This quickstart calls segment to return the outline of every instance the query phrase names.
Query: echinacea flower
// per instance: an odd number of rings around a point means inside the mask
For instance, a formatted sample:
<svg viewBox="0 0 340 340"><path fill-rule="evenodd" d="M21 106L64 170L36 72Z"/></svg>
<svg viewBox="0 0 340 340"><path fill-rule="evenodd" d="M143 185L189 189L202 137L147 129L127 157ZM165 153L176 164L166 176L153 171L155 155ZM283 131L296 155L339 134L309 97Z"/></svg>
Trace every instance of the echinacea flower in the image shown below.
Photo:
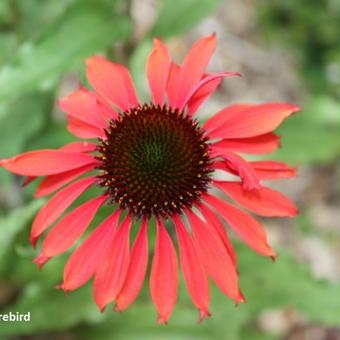
<svg viewBox="0 0 340 340"><path fill-rule="evenodd" d="M37 198L56 192L35 217L29 239L34 247L44 231L49 230L42 243L41 252L34 261L41 267L50 259L68 251L83 235L103 203L112 205L112 214L93 230L71 255L65 266L61 288L65 291L74 291L93 277L94 300L101 311L113 301L117 311L125 310L136 298L143 284L148 266L148 229L150 218L156 221L156 235L150 277L150 294L158 312L158 321L163 324L168 321L177 299L178 281L178 260L174 244L175 234L179 250L179 261L188 292L202 319L209 315L209 276L222 292L237 303L245 301L238 284L237 257L223 223L226 222L239 238L260 255L275 258L275 253L268 243L264 227L248 212L261 216L293 217L298 213L296 208L283 194L263 185L262 181L294 177L296 170L283 163L272 161L248 161L239 154L263 154L271 152L279 146L279 138L273 132L284 119L300 109L296 106L286 103L240 104L225 107L200 126L194 116L201 104L216 90L223 78L239 74L230 72L212 74L204 72L216 46L216 38L214 33L197 41L190 50L181 66L172 62L166 46L157 38L147 61L146 71L152 98L151 102L140 104L129 71L122 65L113 63L97 55L86 60L86 74L93 91L82 87L59 101L60 108L67 114L69 132L85 141L68 144L58 149L33 151L0 161L2 167L13 173L27 177L26 183L43 176L35 194ZM78 197L92 186L102 187L102 193L64 215L65 212ZM216 168L230 175L233 180L223 181L214 177ZM137 234L130 248L130 232L132 228L139 228ZM213 187L228 197L228 202L210 191Z"/></svg>

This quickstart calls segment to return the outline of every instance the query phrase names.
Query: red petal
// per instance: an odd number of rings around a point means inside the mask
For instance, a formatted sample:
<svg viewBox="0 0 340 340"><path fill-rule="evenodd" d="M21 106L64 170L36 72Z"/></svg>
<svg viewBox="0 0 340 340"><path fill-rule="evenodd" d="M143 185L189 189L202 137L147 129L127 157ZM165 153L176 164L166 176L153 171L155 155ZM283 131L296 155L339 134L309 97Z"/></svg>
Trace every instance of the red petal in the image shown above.
<svg viewBox="0 0 340 340"><path fill-rule="evenodd" d="M104 138L105 136L105 131L90 124L88 124L80 120L68 115L68 117L67 115L68 121L67 130L75 136L79 138L85 138L83 139L92 138L97 138L101 137Z"/></svg>
<svg viewBox="0 0 340 340"><path fill-rule="evenodd" d="M107 125L105 121L103 120L100 108L95 98L87 93L88 92L80 90L72 92L66 97L59 100L59 105L60 109L69 115L76 119L100 129L104 129Z"/></svg>
<svg viewBox="0 0 340 340"><path fill-rule="evenodd" d="M0 166L1 166L9 171L19 175L28 176L45 176L60 173L86 165L95 163L96 161L92 156L84 153L74 153L55 150L39 150L37 151L27 152L8 159L0 160Z"/></svg>
<svg viewBox="0 0 340 340"><path fill-rule="evenodd" d="M198 90L196 92L191 98L188 102L188 110L190 115L193 115L197 110L208 98L217 88L221 83L222 82L222 78L217 78L209 82L204 85ZM208 76L210 75L204 75L203 79Z"/></svg>
<svg viewBox="0 0 340 340"><path fill-rule="evenodd" d="M60 148L59 150L70 152L75 152L79 153L84 152L84 153L88 152L92 152L96 150L96 144L88 142L74 142L67 144Z"/></svg>
<svg viewBox="0 0 340 340"><path fill-rule="evenodd" d="M151 271L150 282L150 291L152 299L158 311L158 323L167 323L168 320L176 303L178 288L178 269L175 249L172 241L166 230L162 221L157 220L157 234Z"/></svg>
<svg viewBox="0 0 340 340"><path fill-rule="evenodd" d="M239 152L251 154L264 154L272 152L277 149L280 144L280 138L273 133L266 134L254 137L239 139L225 139L212 144L211 147L214 151L222 151L226 150Z"/></svg>
<svg viewBox="0 0 340 340"><path fill-rule="evenodd" d="M148 246L147 229L148 221L144 219L141 227L132 249L129 267L125 282L116 300L115 311L123 311L135 300L139 293L142 287L144 280L147 268L148 260Z"/></svg>
<svg viewBox="0 0 340 340"><path fill-rule="evenodd" d="M246 138L265 134L271 132L277 128L282 122L285 119L295 112L297 112L300 108L291 104L283 103L269 103L252 106L242 111L232 115L217 128L209 133L210 138Z"/></svg>
<svg viewBox="0 0 340 340"><path fill-rule="evenodd" d="M298 210L290 200L279 192L266 187L256 190L250 192L243 189L240 183L236 182L227 182L214 181L215 186L222 190L233 199L244 207L261 216L276 217L292 217L297 216Z"/></svg>
<svg viewBox="0 0 340 340"><path fill-rule="evenodd" d="M170 107L175 107L177 100L178 93L179 79L180 74L181 70L181 67L174 63L171 63L170 68L168 80L166 89L169 103Z"/></svg>
<svg viewBox="0 0 340 340"><path fill-rule="evenodd" d="M38 187L34 197L39 197L47 195L52 193L59 189L74 179L90 171L94 168L94 164L90 164L82 167L64 172L59 174L53 175L48 176L42 180Z"/></svg>
<svg viewBox="0 0 340 340"><path fill-rule="evenodd" d="M245 109L253 106L254 105L244 104L235 104L237 105L233 105L223 108L222 110L215 114L211 117L203 124L203 128L206 130L214 130L223 126L224 122L240 112L244 111Z"/></svg>
<svg viewBox="0 0 340 340"><path fill-rule="evenodd" d="M147 76L152 95L153 101L156 104L163 105L164 99L165 91L169 73L170 66L171 62L169 53L165 45L158 39L154 39L154 47L148 59L147 66Z"/></svg>
<svg viewBox="0 0 340 340"><path fill-rule="evenodd" d="M271 161L252 161L254 162L250 162L250 164L253 168L257 174L258 178L266 180L277 179L296 177L296 169L288 166L287 164L281 162Z"/></svg>
<svg viewBox="0 0 340 340"><path fill-rule="evenodd" d="M35 176L27 176L29 177L25 177L23 181L22 186L25 187L27 186L34 181L37 177Z"/></svg>
<svg viewBox="0 0 340 340"><path fill-rule="evenodd" d="M113 63L100 56L95 56L86 60L87 70L87 77L89 82L96 91L98 93L104 98L124 111L128 110L132 107L138 106L138 102L133 84L129 73L123 65Z"/></svg>
<svg viewBox="0 0 340 340"><path fill-rule="evenodd" d="M180 253L180 258L181 266L186 284L193 303L199 309L201 317L210 316L209 309L210 298L209 293L208 278L203 265L198 255L193 241L183 223L178 216L174 216L173 221L175 225L178 241Z"/></svg>
<svg viewBox="0 0 340 340"><path fill-rule="evenodd" d="M118 113L104 100L96 93L82 86L80 86L80 90L87 93L87 94L95 99L99 108L100 115L106 120L117 119L118 115Z"/></svg>
<svg viewBox="0 0 340 340"><path fill-rule="evenodd" d="M83 234L91 222L97 211L107 198L104 196L100 196L83 204L72 211L58 222L55 226L47 235L43 243L42 248L43 253L48 257L54 257L68 250Z"/></svg>
<svg viewBox="0 0 340 340"><path fill-rule="evenodd" d="M40 210L34 219L31 231L30 238L30 242L35 246L37 241L39 237L51 224L55 222L68 207L87 189L93 184L95 183L96 179L95 177L88 177L80 180L72 184L60 191L47 202Z"/></svg>
<svg viewBox="0 0 340 340"><path fill-rule="evenodd" d="M100 310L104 310L107 304L108 304L115 300L121 289L125 281L129 265L130 258L129 241L131 222L131 218L129 215L117 230L108 252L97 269L94 281L94 299Z"/></svg>
<svg viewBox="0 0 340 340"><path fill-rule="evenodd" d="M94 274L98 266L101 262L104 256L106 255L114 237L119 219L120 214L120 210L117 210L102 222L88 237L72 254L69 258L65 266L64 271L62 289L66 291L71 291L77 289L88 281Z"/></svg>
<svg viewBox="0 0 340 340"><path fill-rule="evenodd" d="M237 267L237 255L230 241L226 230L219 219L218 218L206 205L201 204L200 203L199 208L208 225L212 225L216 230L224 245L229 254L230 257L236 269Z"/></svg>
<svg viewBox="0 0 340 340"><path fill-rule="evenodd" d="M219 199L218 198L208 194L204 194L204 200L226 220L233 229L246 244L260 254L266 256L275 257L275 253L268 243L266 233L261 224L248 214L230 204Z"/></svg>
<svg viewBox="0 0 340 340"><path fill-rule="evenodd" d="M203 75L204 71L207 66L214 51L216 46L216 37L215 33L211 35L203 38L202 38L195 42L189 51L182 65L181 70L180 77L179 86L177 90L178 93L177 102L174 107L184 107L184 103L195 85L199 82Z"/></svg>
<svg viewBox="0 0 340 340"><path fill-rule="evenodd" d="M236 269L229 255L217 234L215 229L204 222L199 218L188 208L185 212L190 222L197 248L200 251L202 259L208 272L222 292L237 302L243 302L243 299L240 293L238 285L238 278Z"/></svg>
<svg viewBox="0 0 340 340"><path fill-rule="evenodd" d="M219 151L219 152L212 150L212 156L217 157L223 158L227 165L226 169L231 168L233 172L237 174L242 179L244 188L247 190L251 190L260 188L259 179L258 179L255 171L248 162L238 155L231 152L225 151ZM215 167L217 165L214 163Z"/></svg>
<svg viewBox="0 0 340 340"><path fill-rule="evenodd" d="M240 74L236 72L225 72L221 73L213 74L207 76L197 83L188 94L187 96L181 103L178 107L181 110L185 107L192 98L198 91L205 86L206 86L212 82L214 82L218 79L221 79L225 77L236 76L240 76Z"/></svg>

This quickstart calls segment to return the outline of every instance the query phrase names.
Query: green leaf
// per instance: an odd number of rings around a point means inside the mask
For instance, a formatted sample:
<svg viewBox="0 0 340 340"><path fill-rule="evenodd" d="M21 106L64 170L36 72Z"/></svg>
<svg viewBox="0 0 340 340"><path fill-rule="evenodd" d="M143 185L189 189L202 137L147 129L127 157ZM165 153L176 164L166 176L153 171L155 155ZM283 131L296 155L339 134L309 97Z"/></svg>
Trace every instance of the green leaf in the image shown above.
<svg viewBox="0 0 340 340"><path fill-rule="evenodd" d="M298 165L319 163L326 164L335 160L340 154L340 129L339 104L329 97L317 97L304 105L302 112L288 119L278 131L278 134L282 136L282 148L268 157L293 163Z"/></svg>
<svg viewBox="0 0 340 340"><path fill-rule="evenodd" d="M110 307L103 315L96 309L91 292L91 284L65 297L62 292L57 292L45 286L47 281L37 274L35 280L28 284L19 299L8 310L23 312L31 311L32 322L28 324L21 323L13 327L6 325L0 328L0 334L7 335L19 335L60 330L76 327L74 333L83 339L96 340L111 338L124 339L139 339L143 333L143 339L245 339L251 333L259 339L274 339L275 335L268 335L261 337L260 331L249 326L255 325L259 313L266 309L294 308L306 316L309 320L331 326L338 325L338 302L336 297L340 288L340 284L328 283L315 280L304 266L299 264L284 252L279 252L278 260L273 264L269 259L258 256L242 245L238 251L239 259L240 283L243 291L247 298L248 303L235 308L232 302L218 291L216 287L212 287L212 296L211 311L213 316L201 324L196 324L199 315L190 301L182 280L180 287L180 296L169 324L166 328L155 325L156 312L149 296L147 283L145 283L141 296L128 310L121 314L114 313ZM51 261L51 266L48 270L55 275L56 270L60 271L61 261Z"/></svg>
<svg viewBox="0 0 340 340"><path fill-rule="evenodd" d="M130 23L125 17L117 17L106 8L99 5L87 5L77 6L70 10L47 30L43 36L37 41L31 44L29 43L22 47L18 56L14 62L3 67L0 71L0 83L7 85L0 88L0 99L8 99L33 90L49 88L54 84L60 75L71 67L76 64L80 64L84 58L109 47L114 41L126 39L129 33Z"/></svg>
<svg viewBox="0 0 340 340"><path fill-rule="evenodd" d="M32 218L37 211L42 205L44 201L42 200L34 200L29 204L24 207L15 210L6 216L0 218L0 274L7 265L6 256L6 252L12 248L13 246L12 242L17 234L19 233Z"/></svg>
<svg viewBox="0 0 340 340"><path fill-rule="evenodd" d="M182 34L190 29L200 22L204 18L210 14L218 5L222 1L218 0L200 0L199 2L196 0L183 0L179 1L167 0L163 0L157 21L155 23L153 28L150 32L151 36L160 36L165 37Z"/></svg>
<svg viewBox="0 0 340 340"><path fill-rule="evenodd" d="M25 96L13 102L9 105L4 105L0 106L0 144L2 147L0 158L10 157L22 151L26 142L39 131L42 127L47 118L49 112L51 108L51 97L47 95L44 96L40 95L31 95L29 96Z"/></svg>

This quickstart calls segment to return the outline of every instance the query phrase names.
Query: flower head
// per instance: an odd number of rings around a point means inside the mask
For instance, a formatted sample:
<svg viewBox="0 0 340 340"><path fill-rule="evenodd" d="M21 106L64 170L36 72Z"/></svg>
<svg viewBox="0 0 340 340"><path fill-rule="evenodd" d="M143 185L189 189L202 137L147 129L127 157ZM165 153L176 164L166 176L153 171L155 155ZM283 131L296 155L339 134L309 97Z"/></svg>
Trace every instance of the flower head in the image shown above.
<svg viewBox="0 0 340 340"><path fill-rule="evenodd" d="M93 277L94 299L101 311L114 300L116 310L123 311L135 300L143 284L148 265L148 228L150 219L156 219L156 240L153 251L150 279L150 293L158 312L158 322L167 323L176 302L178 285L178 261L174 244L176 238L179 250L179 261L188 292L202 319L209 315L209 294L208 277L212 278L221 291L237 303L245 301L238 285L237 258L223 221L249 246L260 255L275 257L275 253L268 243L265 231L260 223L248 212L262 216L295 216L298 209L281 193L263 185L262 181L293 177L296 171L283 163L271 161L247 161L241 154L262 154L271 152L279 146L279 137L272 132L284 119L300 109L296 106L285 103L239 104L226 107L211 117L201 127L194 116L201 104L216 90L223 78L239 74L231 72L208 74L205 70L216 45L216 38L214 34L197 41L190 50L181 66L172 63L166 46L159 40L155 40L146 68L152 99L149 103L139 103L129 71L122 65L113 63L99 56L87 59L87 78L93 89L80 88L59 101L60 108L67 114L69 131L75 136L86 140L65 145L59 149L32 151L7 159L0 160L0 166L18 175L26 176L26 184L38 177L43 177L35 194L36 198L55 193L34 218L30 239L34 247L43 233L48 230L41 247L41 252L34 261L41 267L50 259L67 251L82 237L102 204L110 204L113 212L88 235L68 259L64 269L63 281L59 287L66 291L74 291ZM64 214L78 197L92 186L103 188L100 195ZM235 180L223 181L214 178L216 168L234 176ZM237 206L210 192L213 188L228 196ZM132 228L139 228L137 235L130 246L130 232Z"/></svg>

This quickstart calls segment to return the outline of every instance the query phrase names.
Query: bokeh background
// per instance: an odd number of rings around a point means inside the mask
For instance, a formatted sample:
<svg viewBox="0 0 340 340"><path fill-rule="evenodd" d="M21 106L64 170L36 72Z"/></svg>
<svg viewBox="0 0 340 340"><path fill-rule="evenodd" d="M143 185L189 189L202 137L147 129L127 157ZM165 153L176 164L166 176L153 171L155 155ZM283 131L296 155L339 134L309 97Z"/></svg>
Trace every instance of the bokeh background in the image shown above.
<svg viewBox="0 0 340 340"><path fill-rule="evenodd" d="M201 111L201 119L228 104L240 102L288 101L303 106L302 112L289 119L279 130L283 147L270 157L288 162L299 167L299 178L274 184L298 204L301 213L297 219L265 219L265 223L271 242L279 254L276 264L260 257L236 241L240 264L240 283L249 303L237 308L213 287L211 309L213 317L197 325L197 315L182 284L178 303L168 326L155 325L156 313L149 297L147 285L136 303L126 312L118 314L109 309L103 314L99 313L92 299L90 284L66 297L52 287L60 282L62 271L67 255L49 262L41 272L30 262L36 254L27 241L31 219L45 201L31 199L35 184L22 190L20 179L0 169L0 312L31 312L31 323L0 323L0 339L158 339L314 339L340 339L340 104L340 0L274 0L270 1L232 0L0 0L0 158L39 148L56 148L74 139L65 129L65 117L55 105L56 98L75 88L79 81L85 82L83 59L95 53L101 53L130 67L141 97L148 99L144 65L154 36L162 37L169 45L175 60L179 62L192 42L197 38L215 31L218 35L218 50L210 65L212 71L239 71L244 76L240 79L226 79L220 89Z"/></svg>

